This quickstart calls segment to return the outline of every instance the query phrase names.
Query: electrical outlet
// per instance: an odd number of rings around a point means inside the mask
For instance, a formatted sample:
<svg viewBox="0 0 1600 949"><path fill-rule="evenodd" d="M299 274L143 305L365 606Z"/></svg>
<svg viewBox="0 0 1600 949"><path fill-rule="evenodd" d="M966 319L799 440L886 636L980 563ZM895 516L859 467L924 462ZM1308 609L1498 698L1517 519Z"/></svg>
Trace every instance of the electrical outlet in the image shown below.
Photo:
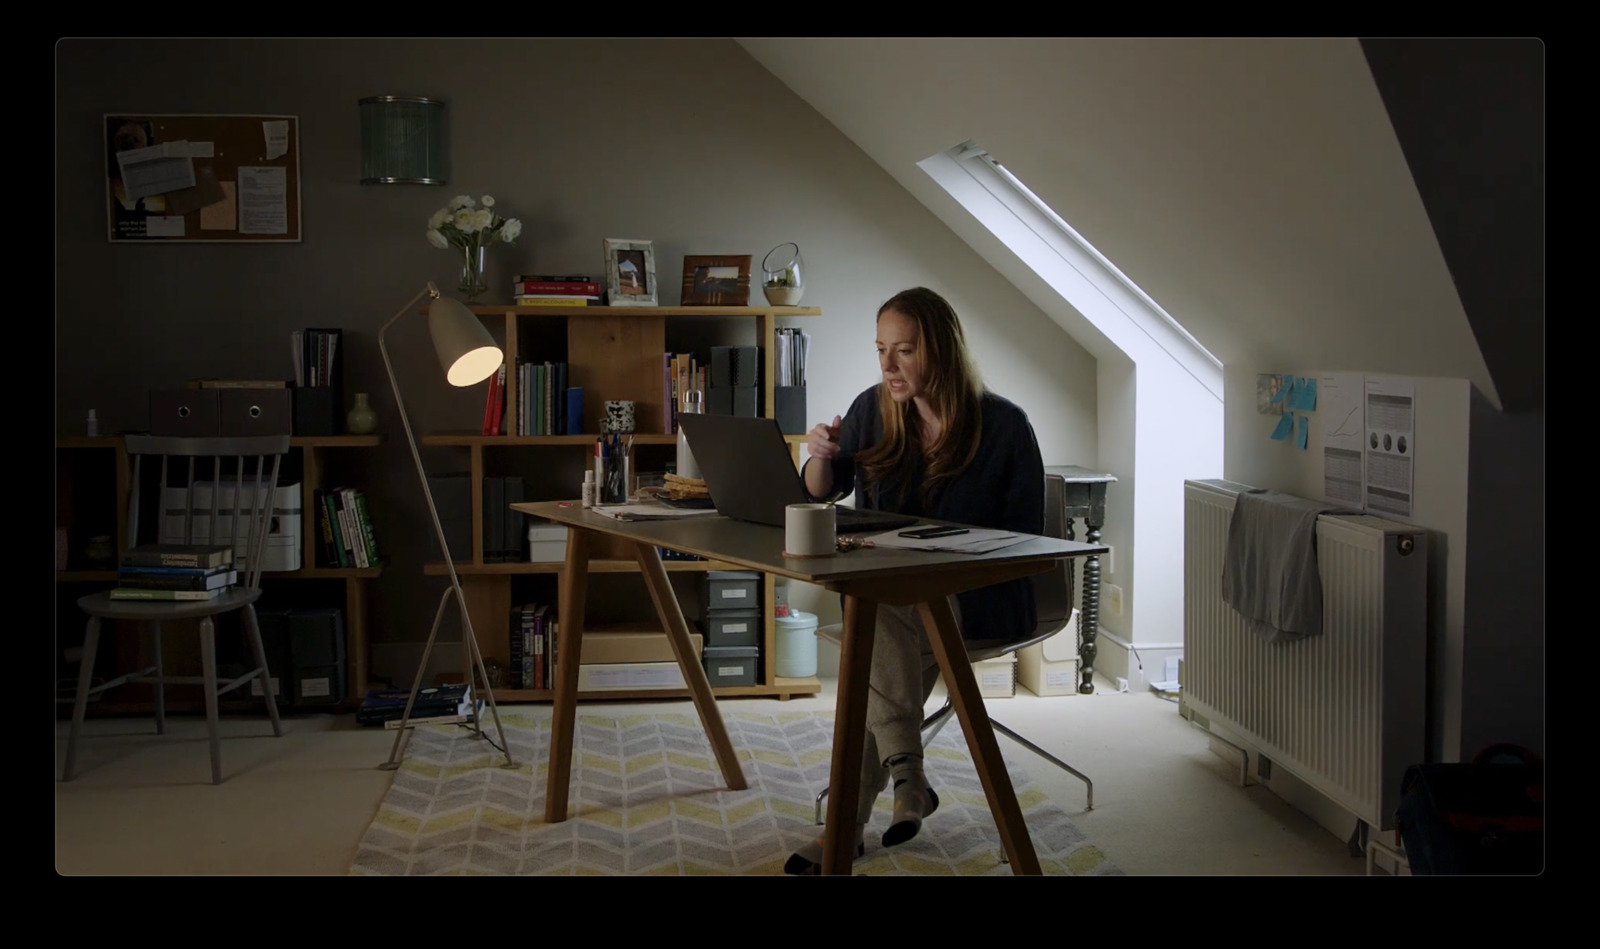
<svg viewBox="0 0 1600 949"><path fill-rule="evenodd" d="M1113 584L1107 584L1106 588L1108 596L1108 605L1111 615L1116 616L1121 616L1123 612L1123 590L1119 585Z"/></svg>

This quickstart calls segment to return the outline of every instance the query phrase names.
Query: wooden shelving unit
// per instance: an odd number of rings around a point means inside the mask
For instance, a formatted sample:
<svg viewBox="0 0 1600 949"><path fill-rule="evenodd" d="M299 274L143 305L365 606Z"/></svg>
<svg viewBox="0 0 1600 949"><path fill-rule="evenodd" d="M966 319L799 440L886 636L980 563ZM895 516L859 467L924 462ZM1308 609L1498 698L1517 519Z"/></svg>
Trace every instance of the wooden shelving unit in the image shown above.
<svg viewBox="0 0 1600 949"><path fill-rule="evenodd" d="M300 452L302 519L302 568L294 571L263 571L262 584L288 580L343 580L348 675L346 708L355 708L366 691L368 674L367 623L370 581L380 576L384 565L366 568L344 568L316 566L318 549L315 492L324 486L324 451L375 447L382 443L383 435L373 435L293 436L290 443L291 452ZM124 438L120 436L66 436L57 438L58 466L62 450L96 449L108 452L111 457L94 465L106 465L115 485L115 550L127 548L128 505L131 492L131 471ZM115 567L87 568L69 562L69 569L56 571L56 584L114 584L118 576ZM91 704L91 712L137 711L147 708L139 703ZM169 711L183 711L185 705L168 700ZM240 701L239 707L259 708L259 702ZM81 618L62 617L63 622L81 621Z"/></svg>
<svg viewBox="0 0 1600 949"><path fill-rule="evenodd" d="M486 435L464 432L427 434L418 439L423 446L466 449L472 487L472 558L454 564L484 658L509 666L513 577L531 574L561 575L563 563L491 562L484 561L483 480L488 470L487 453L509 450L574 449L595 444L604 399L627 399L636 403L638 432L633 436L633 447L676 444L676 435L664 433L662 355L675 349L668 344L668 321L736 318L754 322L753 340L762 350L761 407L767 418L773 415L775 378L774 339L779 318L821 316L820 307L639 307L479 306L469 307L494 328L498 321L507 358L506 404L515 407L518 397L515 362L525 339L565 338L568 385L585 389L584 434L550 436ZM782 699L821 692L818 678L780 679L775 674L774 577L763 575L763 625L762 674L758 685L714 688L716 696L768 696ZM590 573L638 574L638 566L624 550L610 550L602 543ZM687 698L687 690L634 690L583 693L590 700ZM697 573L741 568L718 561L663 561L668 573ZM550 690L500 689L494 693L498 702L540 702L554 699ZM423 565L424 576L448 576L448 569L442 561ZM785 435L796 462L804 434ZM564 323L564 332L550 332L555 322Z"/></svg>

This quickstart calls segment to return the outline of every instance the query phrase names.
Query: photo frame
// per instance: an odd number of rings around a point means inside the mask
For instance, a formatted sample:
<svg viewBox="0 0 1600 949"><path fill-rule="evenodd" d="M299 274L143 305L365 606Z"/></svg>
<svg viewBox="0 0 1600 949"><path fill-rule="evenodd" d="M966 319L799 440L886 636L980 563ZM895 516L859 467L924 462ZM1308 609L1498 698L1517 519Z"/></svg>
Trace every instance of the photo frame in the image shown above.
<svg viewBox="0 0 1600 949"><path fill-rule="evenodd" d="M720 256L685 256L683 265L682 306L745 306L749 305L751 255L724 255Z"/></svg>
<svg viewBox="0 0 1600 949"><path fill-rule="evenodd" d="M605 277L608 297L607 302L611 307L632 306L658 306L658 289L653 242L648 240L633 240L606 238L604 242Z"/></svg>

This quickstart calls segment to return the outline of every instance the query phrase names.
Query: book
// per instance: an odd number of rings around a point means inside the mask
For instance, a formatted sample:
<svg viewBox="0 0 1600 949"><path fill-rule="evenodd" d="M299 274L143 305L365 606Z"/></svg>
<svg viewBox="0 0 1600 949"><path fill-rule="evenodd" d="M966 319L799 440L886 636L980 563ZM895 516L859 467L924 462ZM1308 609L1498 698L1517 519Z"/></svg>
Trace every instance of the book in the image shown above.
<svg viewBox="0 0 1600 949"><path fill-rule="evenodd" d="M367 498L364 492L357 490L355 493L356 511L359 517L366 552L367 566L376 566L379 562L379 556L372 525L367 506Z"/></svg>
<svg viewBox="0 0 1600 949"><path fill-rule="evenodd" d="M237 571L230 569L187 575L180 573L143 573L134 568L124 568L119 571L118 586L123 589L154 590L179 590L198 591L217 590L237 584Z"/></svg>
<svg viewBox="0 0 1600 949"><path fill-rule="evenodd" d="M228 545L207 545L150 543L139 545L123 552L120 559L120 566L220 567L233 563L233 548Z"/></svg>
<svg viewBox="0 0 1600 949"><path fill-rule="evenodd" d="M513 295L563 295L598 296L601 288L598 282L518 280L514 283L512 289Z"/></svg>
<svg viewBox="0 0 1600 949"><path fill-rule="evenodd" d="M518 274L515 278L516 283L530 282L539 283L555 283L559 284L576 283L585 284L598 282L596 276L579 274L569 275L531 274Z"/></svg>
<svg viewBox="0 0 1600 949"><path fill-rule="evenodd" d="M405 723L407 727L444 724L465 724L473 721L473 713L467 713L436 715L419 717L414 715ZM397 730L401 727L402 721L401 716L383 722L385 728L391 730Z"/></svg>
<svg viewBox="0 0 1600 949"><path fill-rule="evenodd" d="M411 711L413 721L426 717L468 715L472 714L475 708L471 687L463 682L419 689ZM375 724L400 719L404 714L410 695L410 689L374 689L367 692L355 714L357 724Z"/></svg>
<svg viewBox="0 0 1600 949"><path fill-rule="evenodd" d="M599 297L575 296L551 296L517 295L513 300L515 306L576 306L599 305Z"/></svg>
<svg viewBox="0 0 1600 949"><path fill-rule="evenodd" d="M205 590L151 589L120 586L109 591L110 600L182 601L205 601L220 595L225 588L218 588Z"/></svg>
<svg viewBox="0 0 1600 949"><path fill-rule="evenodd" d="M236 380L204 378L189 381L187 388L284 388L288 385L287 380Z"/></svg>

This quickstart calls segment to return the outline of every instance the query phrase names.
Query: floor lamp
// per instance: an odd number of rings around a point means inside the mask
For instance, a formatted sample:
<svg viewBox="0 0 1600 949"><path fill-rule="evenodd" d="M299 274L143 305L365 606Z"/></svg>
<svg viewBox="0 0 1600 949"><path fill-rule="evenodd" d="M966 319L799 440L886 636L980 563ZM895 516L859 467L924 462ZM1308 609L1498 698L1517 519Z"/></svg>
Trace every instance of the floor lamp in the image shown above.
<svg viewBox="0 0 1600 949"><path fill-rule="evenodd" d="M433 297L428 309L429 326L433 344L448 382L459 387L475 385L498 371L503 362L503 353L479 318L457 300L442 296L431 281L381 328L377 338L403 427L450 578L450 587L443 593L388 761L379 767L384 770L398 769L403 740L409 733L410 717L449 598L453 595L459 605L464 644L488 694L488 704L496 726L507 768L515 768L495 702L492 688L474 632L460 583L409 421L385 341L387 330L426 296ZM483 738L480 715L472 715L474 738Z"/></svg>

